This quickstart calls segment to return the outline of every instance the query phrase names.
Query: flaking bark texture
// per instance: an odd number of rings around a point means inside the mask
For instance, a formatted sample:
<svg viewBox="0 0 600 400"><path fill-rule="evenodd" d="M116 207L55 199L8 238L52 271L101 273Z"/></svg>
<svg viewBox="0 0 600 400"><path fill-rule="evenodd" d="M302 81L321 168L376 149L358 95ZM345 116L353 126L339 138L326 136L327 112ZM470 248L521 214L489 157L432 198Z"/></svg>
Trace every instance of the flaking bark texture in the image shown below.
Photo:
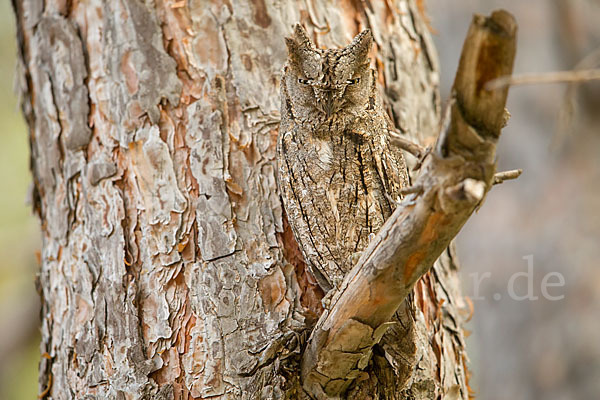
<svg viewBox="0 0 600 400"><path fill-rule="evenodd" d="M252 399L301 398L300 360L309 332L322 311L320 300L323 295L305 266L282 209L275 178L275 150L279 116L279 82L286 55L284 40L296 22L303 23L318 46L341 47L363 28L371 28L375 41L374 61L385 107L399 130L423 144L431 144L440 118L437 59L420 8L411 0L373 2L253 1L175 2L130 0L77 2L27 0L14 2L20 47L19 76L23 111L30 128L33 207L42 221L43 250L38 285L42 301L42 334L40 372L40 397L59 399L182 399L197 398ZM466 399L468 395L459 285L452 249L446 250L396 313L392 323L346 396L355 399Z"/></svg>

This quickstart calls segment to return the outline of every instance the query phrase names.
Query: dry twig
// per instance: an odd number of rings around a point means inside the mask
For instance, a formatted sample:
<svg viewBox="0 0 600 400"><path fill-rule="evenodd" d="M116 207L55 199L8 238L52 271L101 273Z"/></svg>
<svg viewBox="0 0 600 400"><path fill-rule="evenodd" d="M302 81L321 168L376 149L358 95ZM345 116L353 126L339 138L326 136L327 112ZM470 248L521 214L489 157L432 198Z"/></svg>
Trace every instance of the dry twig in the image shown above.
<svg viewBox="0 0 600 400"><path fill-rule="evenodd" d="M391 130L387 130L389 134L391 143L396 146L408 152L418 159L421 160L427 152L427 149L414 142L411 141L401 136L399 132Z"/></svg>
<svg viewBox="0 0 600 400"><path fill-rule="evenodd" d="M486 90L492 91L510 86L533 84L558 83L581 82L595 80L600 80L600 69L591 69L587 70L560 71L554 72L534 74L525 74L514 76L504 76L488 81L485 85Z"/></svg>
<svg viewBox="0 0 600 400"><path fill-rule="evenodd" d="M504 181L509 180L517 179L522 173L522 169L515 169L517 170L512 170L500 172L495 174L494 176L493 183L494 185L503 183Z"/></svg>

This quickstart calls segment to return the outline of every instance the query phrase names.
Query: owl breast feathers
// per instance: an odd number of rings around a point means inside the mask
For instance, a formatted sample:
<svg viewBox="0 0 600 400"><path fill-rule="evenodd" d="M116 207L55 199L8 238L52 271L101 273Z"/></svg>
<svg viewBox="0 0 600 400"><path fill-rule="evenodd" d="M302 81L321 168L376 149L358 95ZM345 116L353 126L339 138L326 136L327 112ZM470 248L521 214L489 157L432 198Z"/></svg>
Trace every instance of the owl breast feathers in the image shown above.
<svg viewBox="0 0 600 400"><path fill-rule="evenodd" d="M370 236L376 233L393 211L401 189L407 185L406 167L401 151L390 144L387 131L394 127L379 101L374 72L370 68L368 54L373 39L369 30L362 32L344 49L316 49L301 26L297 24L292 38L286 38L288 57L281 84L281 122L278 140L278 183L288 220L306 260L320 286L326 291L338 285L352 265L353 254L360 252L367 246Z"/></svg>

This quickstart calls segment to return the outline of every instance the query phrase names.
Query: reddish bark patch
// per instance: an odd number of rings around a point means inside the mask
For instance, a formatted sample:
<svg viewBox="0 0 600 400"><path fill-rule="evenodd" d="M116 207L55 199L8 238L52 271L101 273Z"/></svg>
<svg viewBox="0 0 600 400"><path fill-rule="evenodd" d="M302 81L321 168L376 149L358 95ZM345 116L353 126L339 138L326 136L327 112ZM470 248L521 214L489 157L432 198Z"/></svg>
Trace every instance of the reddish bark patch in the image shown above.
<svg viewBox="0 0 600 400"><path fill-rule="evenodd" d="M254 19L257 24L258 25L263 28L267 28L271 23L271 19L267 11L265 1L263 0L252 0L254 7Z"/></svg>
<svg viewBox="0 0 600 400"><path fill-rule="evenodd" d="M285 298L287 287L284 275L281 269L277 268L271 275L267 275L258 282L259 291L264 305L269 312L275 311L278 306Z"/></svg>
<svg viewBox="0 0 600 400"><path fill-rule="evenodd" d="M406 262L404 269L403 283L408 284L411 280L411 278L416 270L418 265L420 265L427 255L427 253L422 251L418 251L409 256Z"/></svg>
<svg viewBox="0 0 600 400"><path fill-rule="evenodd" d="M125 79L126 86L130 95L133 95L138 92L139 88L139 82L136 70L134 65L132 64L131 57L132 51L128 51L122 56L120 68L123 75Z"/></svg>
<svg viewBox="0 0 600 400"><path fill-rule="evenodd" d="M306 264L302 253L293 235L291 228L287 219L287 215L283 213L283 233L278 235L281 242L281 245L285 259L293 266L296 274L296 278L301 291L300 298L300 302L306 313L308 314L307 317L312 318L316 321L323 311L323 307L321 301L324 296L324 292L318 285L314 277L309 270Z"/></svg>
<svg viewBox="0 0 600 400"><path fill-rule="evenodd" d="M244 67L247 71L251 71L253 66L251 57L247 54L242 54L241 56L241 60L244 66Z"/></svg>
<svg viewBox="0 0 600 400"><path fill-rule="evenodd" d="M419 239L419 244L425 244L429 243L437 238L439 231L440 226L445 225L443 219L445 216L445 214L441 212L436 212L431 215L428 219L425 226Z"/></svg>
<svg viewBox="0 0 600 400"><path fill-rule="evenodd" d="M504 61L505 55L503 51L504 48L503 43L499 43L498 41L490 39L489 41L484 42L480 50L477 62L476 93L479 96L484 87L487 82L501 75L501 73L504 68Z"/></svg>
<svg viewBox="0 0 600 400"><path fill-rule="evenodd" d="M441 212L436 212L429 217L419 239L419 244L427 248L427 245L437 238L440 226L445 224L444 220L445 214ZM404 273L403 280L405 284L407 284L412 281L413 277L419 266L428 255L428 251L419 250L408 257L404 269Z"/></svg>
<svg viewBox="0 0 600 400"><path fill-rule="evenodd" d="M194 53L197 60L200 65L214 66L217 72L226 72L228 61L228 54L224 40L217 22L211 17L205 14L205 20L196 36L203 39L194 41L193 48Z"/></svg>

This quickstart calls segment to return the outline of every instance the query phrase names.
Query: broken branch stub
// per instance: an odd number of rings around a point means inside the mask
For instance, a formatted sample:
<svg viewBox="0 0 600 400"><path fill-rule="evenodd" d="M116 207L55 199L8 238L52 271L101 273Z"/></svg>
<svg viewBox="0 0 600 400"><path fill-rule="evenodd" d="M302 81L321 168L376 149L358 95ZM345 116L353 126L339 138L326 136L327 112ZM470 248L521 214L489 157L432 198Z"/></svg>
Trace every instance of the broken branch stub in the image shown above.
<svg viewBox="0 0 600 400"><path fill-rule="evenodd" d="M302 359L302 377L304 390L315 398L339 398L368 365L373 347L384 334L393 315L409 293L418 279L426 273L455 236L492 186L495 169L496 142L506 121L505 106L508 89L486 91L486 81L511 74L516 47L516 24L513 17L506 11L494 11L490 17L475 16L465 40L453 90L454 101L452 105L448 127L438 138L435 149L425 160L421 173L413 186L422 188L419 192L408 195L386 222L333 296L330 308L323 313L313 331Z"/></svg>

